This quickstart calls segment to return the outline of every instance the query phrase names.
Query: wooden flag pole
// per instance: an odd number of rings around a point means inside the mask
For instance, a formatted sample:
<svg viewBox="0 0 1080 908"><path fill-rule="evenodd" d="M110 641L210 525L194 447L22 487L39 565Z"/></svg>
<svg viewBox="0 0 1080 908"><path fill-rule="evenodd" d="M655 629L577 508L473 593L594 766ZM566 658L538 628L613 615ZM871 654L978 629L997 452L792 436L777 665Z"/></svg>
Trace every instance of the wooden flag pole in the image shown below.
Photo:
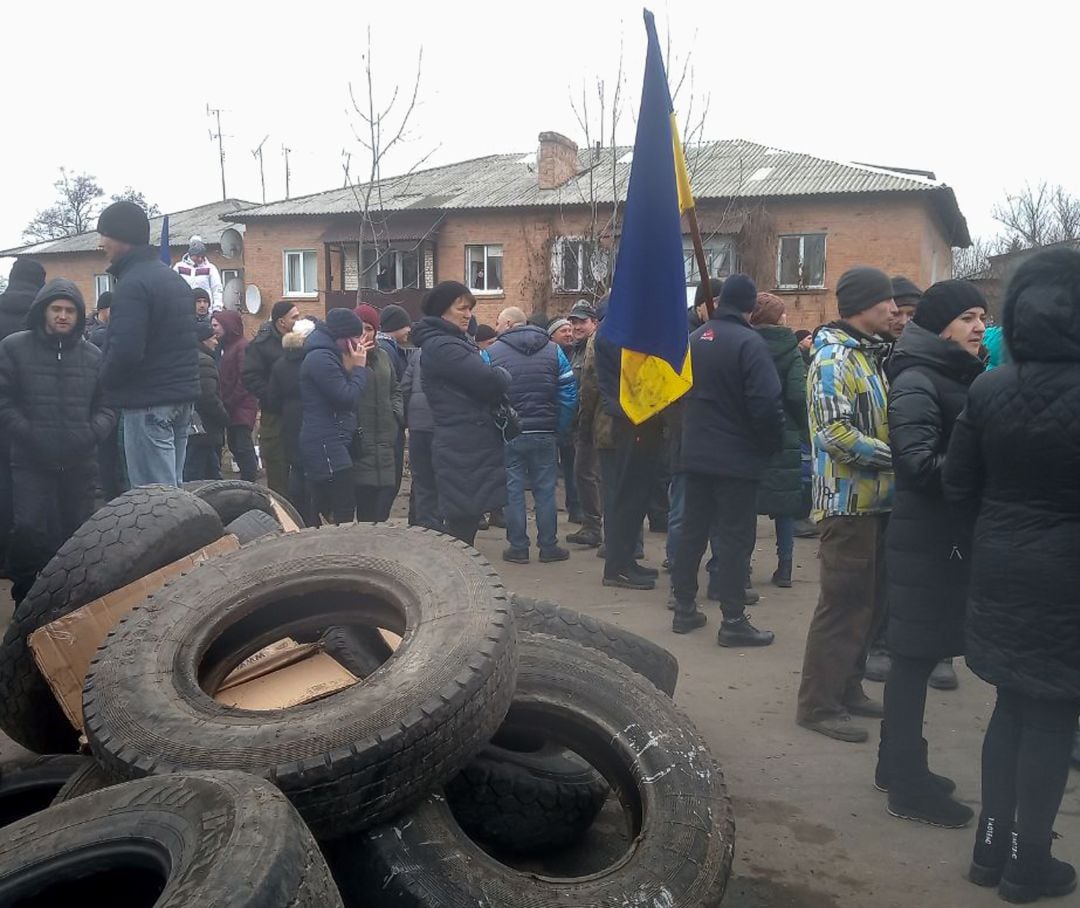
<svg viewBox="0 0 1080 908"><path fill-rule="evenodd" d="M686 211L694 247L701 282L705 296L705 303L708 315L711 319L714 312L713 295L708 274L708 266L696 214L696 206L690 208Z"/></svg>

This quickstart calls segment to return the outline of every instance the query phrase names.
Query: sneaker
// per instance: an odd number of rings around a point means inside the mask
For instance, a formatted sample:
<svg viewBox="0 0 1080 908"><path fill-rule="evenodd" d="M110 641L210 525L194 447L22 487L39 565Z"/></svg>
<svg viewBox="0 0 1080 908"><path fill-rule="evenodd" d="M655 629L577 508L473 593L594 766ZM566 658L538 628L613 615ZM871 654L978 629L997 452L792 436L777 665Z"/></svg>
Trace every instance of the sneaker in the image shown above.
<svg viewBox="0 0 1080 908"><path fill-rule="evenodd" d="M582 525L585 521L583 512L580 509L570 510L568 517L568 522L578 525Z"/></svg>
<svg viewBox="0 0 1080 908"><path fill-rule="evenodd" d="M958 679L952 663L952 659L947 659L939 662L934 668L929 678L928 684L932 688L939 690L955 690L958 686Z"/></svg>
<svg viewBox="0 0 1080 908"><path fill-rule="evenodd" d="M559 546L555 546L549 549L540 550L539 559L540 563L549 563L565 561L569 559L570 555L569 551Z"/></svg>
<svg viewBox="0 0 1080 908"><path fill-rule="evenodd" d="M797 724L802 727L840 741L851 743L862 743L867 741L869 736L866 729L854 723L850 714L845 713L837 716L833 716L818 720L797 720Z"/></svg>
<svg viewBox="0 0 1080 908"><path fill-rule="evenodd" d="M695 603L692 611L681 612L677 607L672 622L672 631L677 634L685 634L705 626L707 622L707 616L697 608ZM689 609L691 607L687 606L685 608Z"/></svg>
<svg viewBox="0 0 1080 908"><path fill-rule="evenodd" d="M624 571L612 576L604 576L602 582L603 586L622 588L624 589L645 591L655 589L655 581L626 571Z"/></svg>
<svg viewBox="0 0 1080 908"><path fill-rule="evenodd" d="M888 652L882 649L873 649L867 658L864 673L864 679L876 682L885 682L891 668L891 658Z"/></svg>
<svg viewBox="0 0 1080 908"><path fill-rule="evenodd" d="M502 554L502 559L507 562L518 564L528 564L530 561L529 551L526 549L518 549L511 547L507 547Z"/></svg>
<svg viewBox="0 0 1080 908"><path fill-rule="evenodd" d="M925 780L919 791L903 794L894 789L889 792L887 811L893 817L911 820L942 828L954 829L965 827L970 824L974 816L972 809L945 794L929 780Z"/></svg>
<svg viewBox="0 0 1080 908"><path fill-rule="evenodd" d="M566 540L568 543L590 547L596 547L601 545L601 536L598 529L591 527L583 527L583 528L566 536Z"/></svg>
<svg viewBox="0 0 1080 908"><path fill-rule="evenodd" d="M631 572L640 576L649 578L654 580L659 577L659 570L642 565L635 560L631 565Z"/></svg>
<svg viewBox="0 0 1080 908"><path fill-rule="evenodd" d="M748 606L757 604L760 600L760 595L752 586L748 586L744 591L744 605Z"/></svg>
<svg viewBox="0 0 1080 908"><path fill-rule="evenodd" d="M718 632L717 639L718 645L725 647L756 647L767 646L773 643L775 636L773 632L757 630L744 614L741 618L731 620L724 619Z"/></svg>
<svg viewBox="0 0 1080 908"><path fill-rule="evenodd" d="M815 538L820 536L820 528L806 517L795 521L794 528L794 536L800 538Z"/></svg>
<svg viewBox="0 0 1080 908"><path fill-rule="evenodd" d="M860 692L861 696L852 699L844 704L850 714L857 716L872 718L884 718L884 713L883 704L869 697L864 693Z"/></svg>

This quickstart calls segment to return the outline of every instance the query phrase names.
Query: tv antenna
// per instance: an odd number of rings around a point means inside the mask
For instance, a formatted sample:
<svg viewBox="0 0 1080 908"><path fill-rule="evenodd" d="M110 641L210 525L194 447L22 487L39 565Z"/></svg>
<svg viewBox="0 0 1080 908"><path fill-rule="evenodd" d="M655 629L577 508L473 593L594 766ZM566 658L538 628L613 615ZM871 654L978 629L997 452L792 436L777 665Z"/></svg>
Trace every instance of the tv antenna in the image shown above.
<svg viewBox="0 0 1080 908"><path fill-rule="evenodd" d="M285 198L290 199L290 178L289 155L292 150L283 144L282 147L282 152L284 157L285 169Z"/></svg>
<svg viewBox="0 0 1080 908"><path fill-rule="evenodd" d="M221 125L221 117L222 109L216 108L210 108L209 103L206 105L207 116L213 116L216 121L217 132L209 131L210 139L212 141L216 139L219 146L219 154L221 178L222 194L223 201L227 199L225 176L225 154L223 144L223 135Z"/></svg>
<svg viewBox="0 0 1080 908"><path fill-rule="evenodd" d="M344 183L344 188L349 188L351 181L350 169L351 159L351 153L343 149L342 152L343 163L342 164L345 178Z"/></svg>
<svg viewBox="0 0 1080 908"><path fill-rule="evenodd" d="M269 137L267 134L256 148L252 152L253 157L257 158L259 165L260 177L262 196L262 201L265 205L266 200L265 179L264 174L263 155L262 150L263 146Z"/></svg>

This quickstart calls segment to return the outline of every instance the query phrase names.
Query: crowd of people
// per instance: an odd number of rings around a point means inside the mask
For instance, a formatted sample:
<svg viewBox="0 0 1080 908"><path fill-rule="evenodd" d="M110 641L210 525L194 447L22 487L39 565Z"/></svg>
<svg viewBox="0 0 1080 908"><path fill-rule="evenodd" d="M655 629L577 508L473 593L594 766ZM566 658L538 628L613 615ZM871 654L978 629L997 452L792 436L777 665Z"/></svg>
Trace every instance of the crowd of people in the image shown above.
<svg viewBox="0 0 1080 908"><path fill-rule="evenodd" d="M948 279L925 289L871 267L853 267L836 282L839 319L810 332L788 328L783 297L759 291L745 274L700 287L687 317L694 385L682 399L637 425L620 405L620 349L603 335L608 299L582 300L550 322L508 306L492 327L476 323L474 295L464 284L447 280L427 293L417 322L401 306L338 308L309 320L288 300L278 302L250 341L239 313L222 308L220 281L198 236L173 268L150 246L147 214L128 201L104 210L97 225L116 289L99 297L92 321L77 285L19 258L0 302L0 539L16 602L25 596L38 570L99 503L129 486L220 478L226 446L243 480L256 480L261 460L269 487L289 498L309 524L387 520L410 464L409 522L473 543L480 527L505 526L507 562L558 562L572 557L559 538L557 491L561 473L572 532L562 541L603 558L602 584L633 591L655 589L662 569L669 570L673 633L692 633L709 621L699 604L700 563L710 548L706 597L720 604L719 645L767 647L775 635L752 625L746 609L759 598L749 581L759 515L773 519L776 541L775 586L791 587L795 535L820 534L820 595L807 635L796 712L798 725L843 742L866 742L870 732L853 717L881 719L876 781L895 816L956 829L975 819L949 779L931 772L923 729L927 685L956 686L950 659L959 656L998 692L982 755L982 801L970 878L1019 902L1072 890L1076 872L1050 855L1053 822L1062 798L1080 706L1080 314L1080 252L1059 248L1034 255L1018 269L1007 290L1000 328L987 328L987 302L971 283ZM659 569L642 564L644 526L666 533L666 559ZM862 680L876 675L886 681L883 704L866 695ZM535 539L530 537L527 491L533 498Z"/></svg>

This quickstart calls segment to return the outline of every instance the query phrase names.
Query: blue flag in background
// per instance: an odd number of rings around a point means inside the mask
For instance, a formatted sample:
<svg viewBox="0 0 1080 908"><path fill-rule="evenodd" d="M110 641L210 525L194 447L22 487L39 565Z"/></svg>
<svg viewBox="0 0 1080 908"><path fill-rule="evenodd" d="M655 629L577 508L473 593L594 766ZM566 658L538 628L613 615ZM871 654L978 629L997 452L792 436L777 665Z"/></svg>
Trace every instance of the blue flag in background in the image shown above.
<svg viewBox="0 0 1080 908"><path fill-rule="evenodd" d="M163 215L160 243L160 259L168 266L172 267L169 239L169 214Z"/></svg>
<svg viewBox="0 0 1080 908"><path fill-rule="evenodd" d="M607 315L599 330L604 339L622 348L620 372L620 403L628 418L637 425L652 416L686 393L692 385L688 335L681 213L694 205L652 12L643 11L648 41L644 81L622 231Z"/></svg>

